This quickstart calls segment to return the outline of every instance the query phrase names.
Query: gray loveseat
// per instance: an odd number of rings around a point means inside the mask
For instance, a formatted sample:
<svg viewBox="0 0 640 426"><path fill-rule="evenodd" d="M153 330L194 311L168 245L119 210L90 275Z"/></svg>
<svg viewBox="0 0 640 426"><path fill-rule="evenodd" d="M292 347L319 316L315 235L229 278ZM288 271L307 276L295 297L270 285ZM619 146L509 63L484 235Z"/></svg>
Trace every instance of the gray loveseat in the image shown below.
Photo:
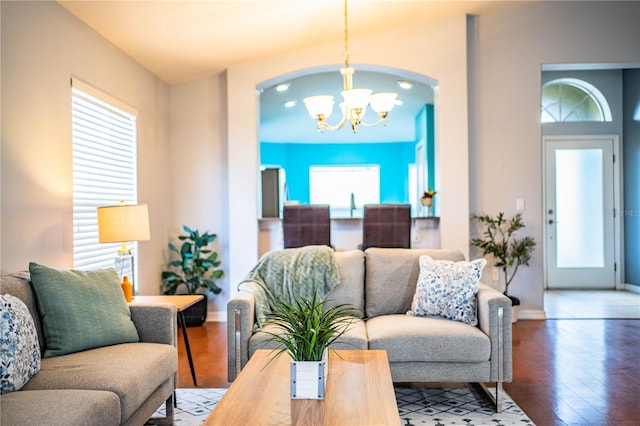
<svg viewBox="0 0 640 426"><path fill-rule="evenodd" d="M419 257L426 254L434 259L458 261L464 260L463 253L453 250L398 249L368 248L365 252L359 250L336 252L335 259L341 282L325 298L327 304L348 303L360 309L363 315L347 333L334 345L334 349L381 349L387 351L392 378L395 383L418 382L466 382L483 384L491 382L496 383L496 394L493 398L498 412L502 410L502 383L512 381L511 301L501 293L481 283L477 293L477 326L441 318L409 316L405 313L410 310L420 270ZM242 290L228 302L228 380L233 381L256 349L273 348L267 344L268 335L260 331L254 333L255 313L255 297L249 290Z"/></svg>
<svg viewBox="0 0 640 426"><path fill-rule="evenodd" d="M168 417L159 419L154 423L173 424L173 395L177 370L176 329L176 309L173 304L153 305L134 304L130 306L131 317L140 338L140 342L119 344L48 358L42 358L40 369L20 390L0 395L1 422L3 426L32 425L72 426L81 425L144 425L164 401ZM0 282L0 293L13 295L24 302L34 319L41 350L44 342L42 323L30 281L30 276L27 271L2 276Z"/></svg>

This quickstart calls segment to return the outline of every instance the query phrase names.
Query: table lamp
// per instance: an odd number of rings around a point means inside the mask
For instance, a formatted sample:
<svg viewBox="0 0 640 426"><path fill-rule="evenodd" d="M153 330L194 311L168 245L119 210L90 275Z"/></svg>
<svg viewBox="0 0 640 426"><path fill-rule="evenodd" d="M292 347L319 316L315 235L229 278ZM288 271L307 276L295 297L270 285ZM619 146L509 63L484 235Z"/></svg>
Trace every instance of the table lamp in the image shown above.
<svg viewBox="0 0 640 426"><path fill-rule="evenodd" d="M115 261L115 267L121 281L127 302L132 300L135 286L134 277L134 258L130 248L126 247L126 242L150 240L148 209L148 204L126 205L122 201L120 205L97 207L97 214L99 243L106 243L121 242L122 246L118 251Z"/></svg>

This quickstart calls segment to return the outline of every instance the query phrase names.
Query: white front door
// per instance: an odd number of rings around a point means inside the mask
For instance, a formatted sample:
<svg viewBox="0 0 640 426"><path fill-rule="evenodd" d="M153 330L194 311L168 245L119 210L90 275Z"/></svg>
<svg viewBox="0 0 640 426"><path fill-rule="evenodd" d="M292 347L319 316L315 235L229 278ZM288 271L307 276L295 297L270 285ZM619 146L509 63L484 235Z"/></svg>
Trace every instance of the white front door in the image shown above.
<svg viewBox="0 0 640 426"><path fill-rule="evenodd" d="M544 213L545 227L546 289L572 288L577 289L614 289L616 284L614 239L615 235L614 210L615 183L614 174L614 148L617 143L617 136L585 136L557 137L544 137L545 161L545 209Z"/></svg>

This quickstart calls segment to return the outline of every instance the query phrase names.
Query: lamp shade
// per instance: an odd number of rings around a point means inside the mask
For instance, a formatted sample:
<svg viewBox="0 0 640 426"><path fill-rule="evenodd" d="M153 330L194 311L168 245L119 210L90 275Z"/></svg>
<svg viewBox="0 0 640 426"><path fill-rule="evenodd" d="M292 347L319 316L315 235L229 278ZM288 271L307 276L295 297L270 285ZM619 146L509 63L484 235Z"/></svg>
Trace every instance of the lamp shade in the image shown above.
<svg viewBox="0 0 640 426"><path fill-rule="evenodd" d="M391 111L394 108L397 95L396 93L386 92L372 94L370 98L370 103L371 107L374 111L378 113Z"/></svg>
<svg viewBox="0 0 640 426"><path fill-rule="evenodd" d="M367 106L372 90L370 89L353 89L347 90L341 92L342 95L346 104L349 109L363 109Z"/></svg>
<svg viewBox="0 0 640 426"><path fill-rule="evenodd" d="M138 204L136 205L127 205L105 206L97 208L97 214L99 241L101 243L139 241L150 240L148 209L147 204Z"/></svg>
<svg viewBox="0 0 640 426"><path fill-rule="evenodd" d="M303 99L308 112L312 118L316 119L319 117L326 119L330 116L333 110L334 105L334 101L333 96L327 95L319 95L315 96L307 97Z"/></svg>

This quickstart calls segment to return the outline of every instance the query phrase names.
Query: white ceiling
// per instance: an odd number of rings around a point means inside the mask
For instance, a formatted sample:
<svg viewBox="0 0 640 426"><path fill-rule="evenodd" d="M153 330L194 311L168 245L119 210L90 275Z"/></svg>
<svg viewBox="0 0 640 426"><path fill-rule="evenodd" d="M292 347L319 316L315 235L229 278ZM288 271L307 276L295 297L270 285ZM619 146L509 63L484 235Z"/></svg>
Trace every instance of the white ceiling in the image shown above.
<svg viewBox="0 0 640 426"><path fill-rule="evenodd" d="M220 73L231 65L296 50L305 47L341 41L344 35L343 0L230 0L170 1L162 0L140 1L59 1L60 4L168 84L172 85ZM349 34L361 36L374 32L438 20L457 14L473 14L504 7L510 7L519 2L488 1L376 0L349 0ZM305 81L292 86L291 96L297 96L298 105L275 119L274 115L283 108L279 98L273 98L273 104L262 103L261 110L273 113L268 118L262 117L261 140L282 141L291 140L304 141L323 140L346 141L354 135L337 136L325 134L319 139L313 121L305 112L301 97L310 95L298 91ZM391 112L389 121L408 123L420 107L429 101L425 94L430 90L427 85L409 93L400 93L406 104ZM380 87L395 83L398 77L381 75L382 80L376 82L374 73L368 76L356 70L353 85L363 87L365 79L375 91L382 91ZM407 139L406 124L399 124L382 132L374 131L378 141L398 141ZM331 91L339 93L341 75L336 71L334 76L326 81L335 80L339 88L321 87L318 79L313 82L315 92L324 93ZM332 124L340 118L334 116L329 120ZM348 128L341 131L352 133ZM336 52L340 59L342 52Z"/></svg>

